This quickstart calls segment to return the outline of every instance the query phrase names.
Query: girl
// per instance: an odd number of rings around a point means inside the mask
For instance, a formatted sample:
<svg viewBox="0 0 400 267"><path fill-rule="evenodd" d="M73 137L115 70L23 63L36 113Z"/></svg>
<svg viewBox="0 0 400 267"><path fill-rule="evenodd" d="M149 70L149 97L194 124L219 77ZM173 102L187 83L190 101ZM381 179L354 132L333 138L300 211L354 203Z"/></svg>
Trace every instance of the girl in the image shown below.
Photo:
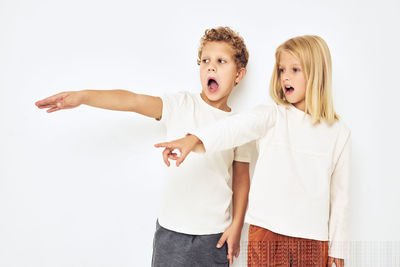
<svg viewBox="0 0 400 267"><path fill-rule="evenodd" d="M249 223L248 266L330 266L334 263L339 267L344 266L344 248L341 242L345 240L346 216L347 212L350 142L350 131L339 119L334 110L331 89L331 59L329 50L324 40L317 36L300 36L288 40L278 47L275 54L276 60L270 85L270 95L275 103L258 106L249 112L236 115L194 132L181 139L155 145L164 148L163 156L166 163L171 159L176 160L177 167L181 164L190 151L201 149L211 152L219 151L243 144L257 139L259 154L250 191L248 209L245 221ZM173 152L175 148L181 152L180 156Z"/></svg>

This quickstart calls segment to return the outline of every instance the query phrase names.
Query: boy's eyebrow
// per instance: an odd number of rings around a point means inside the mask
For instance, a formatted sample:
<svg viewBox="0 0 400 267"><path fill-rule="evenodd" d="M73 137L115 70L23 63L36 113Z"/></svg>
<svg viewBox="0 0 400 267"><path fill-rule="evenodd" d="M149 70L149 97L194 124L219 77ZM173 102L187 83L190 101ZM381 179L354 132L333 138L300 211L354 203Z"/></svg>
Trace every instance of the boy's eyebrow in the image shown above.
<svg viewBox="0 0 400 267"><path fill-rule="evenodd" d="M226 54L218 54L214 55L211 55L216 58L223 57L232 57L232 55ZM204 56L209 57L211 56L207 54L203 54L205 55Z"/></svg>

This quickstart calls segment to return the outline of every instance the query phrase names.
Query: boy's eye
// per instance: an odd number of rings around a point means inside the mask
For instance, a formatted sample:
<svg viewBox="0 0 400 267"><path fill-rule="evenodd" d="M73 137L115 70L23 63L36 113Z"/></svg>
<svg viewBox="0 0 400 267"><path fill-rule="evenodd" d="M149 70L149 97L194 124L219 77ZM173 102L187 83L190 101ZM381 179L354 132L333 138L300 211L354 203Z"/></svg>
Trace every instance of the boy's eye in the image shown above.
<svg viewBox="0 0 400 267"><path fill-rule="evenodd" d="M220 62L218 63L226 63L226 61L222 59L217 60Z"/></svg>
<svg viewBox="0 0 400 267"><path fill-rule="evenodd" d="M203 59L202 62L204 63L208 63L209 61L209 59Z"/></svg>

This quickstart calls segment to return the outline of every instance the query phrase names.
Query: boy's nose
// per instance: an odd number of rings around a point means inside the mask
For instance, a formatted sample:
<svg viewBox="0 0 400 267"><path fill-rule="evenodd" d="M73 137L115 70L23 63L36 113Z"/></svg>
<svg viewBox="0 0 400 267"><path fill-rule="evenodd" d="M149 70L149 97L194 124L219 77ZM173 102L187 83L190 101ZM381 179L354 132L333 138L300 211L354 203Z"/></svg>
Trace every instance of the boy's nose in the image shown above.
<svg viewBox="0 0 400 267"><path fill-rule="evenodd" d="M209 65L208 70L209 71L213 71L214 73L216 69L214 65Z"/></svg>

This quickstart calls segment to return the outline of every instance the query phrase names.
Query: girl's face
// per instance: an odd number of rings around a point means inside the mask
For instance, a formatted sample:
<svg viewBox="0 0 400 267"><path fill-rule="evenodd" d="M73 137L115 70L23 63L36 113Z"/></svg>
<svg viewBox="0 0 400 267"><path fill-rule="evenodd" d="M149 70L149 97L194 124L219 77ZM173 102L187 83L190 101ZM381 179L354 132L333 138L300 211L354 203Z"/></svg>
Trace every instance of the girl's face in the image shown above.
<svg viewBox="0 0 400 267"><path fill-rule="evenodd" d="M298 109L305 111L305 105L306 83L305 74L304 74L300 60L296 57L286 51L281 51L279 59L279 73L281 84L282 89L284 94L287 101L292 104Z"/></svg>

